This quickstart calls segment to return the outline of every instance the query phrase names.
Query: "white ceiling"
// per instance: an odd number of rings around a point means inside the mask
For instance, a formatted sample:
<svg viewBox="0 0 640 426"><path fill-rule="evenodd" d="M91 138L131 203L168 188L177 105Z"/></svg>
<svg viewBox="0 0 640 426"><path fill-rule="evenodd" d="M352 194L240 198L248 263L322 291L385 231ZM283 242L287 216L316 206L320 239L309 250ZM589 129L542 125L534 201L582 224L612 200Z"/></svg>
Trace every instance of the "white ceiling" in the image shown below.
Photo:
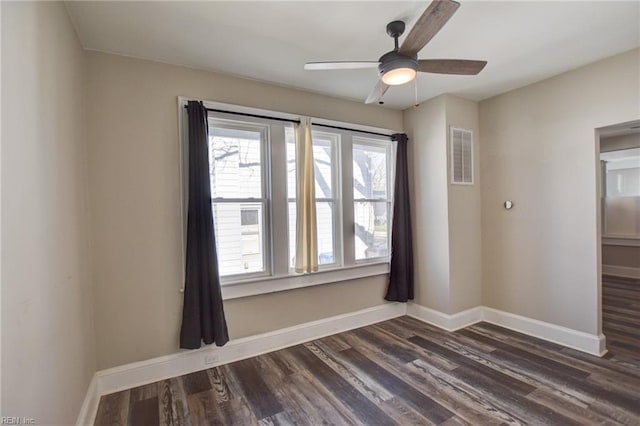
<svg viewBox="0 0 640 426"><path fill-rule="evenodd" d="M303 66L306 61L345 60L376 60L393 46L393 40L386 35L385 27L388 22L398 19L407 21L409 30L429 2L375 1L295 1L131 2L73 2L66 4L84 48L206 69L363 102L377 78L377 70L304 71ZM577 2L497 2L463 1L457 12L438 35L420 52L419 58L484 59L489 63L479 76L454 76L420 74L418 78L419 102L447 92L477 101L640 46L640 2ZM386 107L404 109L414 104L414 84L392 87L384 97Z"/></svg>

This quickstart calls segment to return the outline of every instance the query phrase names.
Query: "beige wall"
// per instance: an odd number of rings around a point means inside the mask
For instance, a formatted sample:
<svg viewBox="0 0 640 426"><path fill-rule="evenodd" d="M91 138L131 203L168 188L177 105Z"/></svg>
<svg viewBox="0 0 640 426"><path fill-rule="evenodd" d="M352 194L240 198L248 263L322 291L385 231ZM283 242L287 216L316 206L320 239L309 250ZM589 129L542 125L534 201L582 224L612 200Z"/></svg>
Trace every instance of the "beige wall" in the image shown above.
<svg viewBox="0 0 640 426"><path fill-rule="evenodd" d="M480 192L478 166L474 171L475 184L471 186L450 185L450 151L448 142L452 126L474 131L474 157L477 162L480 143L478 135L478 103L449 95L443 95L404 111L405 130L409 137L410 184L413 220L416 291L416 303L448 314L452 314L480 305L482 297L481 268L481 249Z"/></svg>
<svg viewBox="0 0 640 426"><path fill-rule="evenodd" d="M479 154L481 145L479 127L479 112L478 103L448 95L446 99L446 110L447 138L450 138L450 128L455 127L473 131L473 137L474 185L454 185L450 183L451 177L450 145L447 143L448 191L449 241L450 261L450 288L451 296L448 314L452 314L478 306L482 303L482 271L481 206L481 191L479 167Z"/></svg>
<svg viewBox="0 0 640 426"><path fill-rule="evenodd" d="M601 329L599 309L599 201L597 193L599 147L596 142L595 129L604 126L634 120L640 116L639 87L640 50L634 50L484 101L480 103L482 205L483 301L485 305L513 313L590 333L599 333ZM503 210L502 203L508 199L515 201L515 208L510 211Z"/></svg>
<svg viewBox="0 0 640 426"><path fill-rule="evenodd" d="M2 416L32 416L38 424L71 424L75 422L95 366L92 302L88 273L88 251L84 107L85 64L84 55L62 3L2 3L2 284Z"/></svg>
<svg viewBox="0 0 640 426"><path fill-rule="evenodd" d="M400 130L402 126L402 112L395 111L187 68L93 52L88 52L88 76L89 152L93 254L96 259L94 270L98 364L100 369L176 352L182 307L181 286L181 256L177 97L182 96L217 101ZM361 280L229 301L224 304L232 339L368 307L383 303L384 277Z"/></svg>
<svg viewBox="0 0 640 426"><path fill-rule="evenodd" d="M447 139L445 95L422 103L419 107L410 108L404 111L404 128L409 138L408 147L411 206L414 252L415 302L420 305L444 312L449 311L450 291L449 284L450 280L449 257L447 170Z"/></svg>

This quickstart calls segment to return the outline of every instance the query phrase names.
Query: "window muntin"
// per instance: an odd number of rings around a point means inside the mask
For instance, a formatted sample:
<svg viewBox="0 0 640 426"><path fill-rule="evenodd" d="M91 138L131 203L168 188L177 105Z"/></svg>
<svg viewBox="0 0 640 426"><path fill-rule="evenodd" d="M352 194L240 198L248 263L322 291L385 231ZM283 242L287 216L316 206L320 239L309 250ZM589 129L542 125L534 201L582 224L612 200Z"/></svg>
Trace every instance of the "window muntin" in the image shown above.
<svg viewBox="0 0 640 426"><path fill-rule="evenodd" d="M337 153L339 149L340 138L338 134L316 131L312 131L316 201L316 212L318 247L318 263L320 267L340 264L337 234L338 236L336 208L339 202L336 189L338 180L337 171L339 167ZM292 269L295 265L296 221L296 155L295 138L293 129L289 129L286 133L287 177L288 209L289 251L289 265Z"/></svg>
<svg viewBox="0 0 640 426"><path fill-rule="evenodd" d="M391 193L389 180L391 151L389 144L382 144L378 141L354 137L353 148L353 188L355 251L355 261L364 261L389 257L390 237L389 223L390 225Z"/></svg>
<svg viewBox="0 0 640 426"><path fill-rule="evenodd" d="M220 277L226 277L251 274L256 275L268 273L269 260L267 231L268 203L266 181L266 149L268 145L268 126L209 117L209 157L212 200Z"/></svg>

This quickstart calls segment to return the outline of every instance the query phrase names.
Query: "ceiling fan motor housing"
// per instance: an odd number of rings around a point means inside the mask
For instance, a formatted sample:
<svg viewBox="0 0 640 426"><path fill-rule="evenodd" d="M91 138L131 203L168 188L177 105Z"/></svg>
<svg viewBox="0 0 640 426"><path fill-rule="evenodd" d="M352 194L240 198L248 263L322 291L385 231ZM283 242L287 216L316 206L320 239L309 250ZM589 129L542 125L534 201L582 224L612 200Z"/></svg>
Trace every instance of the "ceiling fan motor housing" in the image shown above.
<svg viewBox="0 0 640 426"><path fill-rule="evenodd" d="M418 70L418 65L417 56L412 57L400 54L395 50L387 53L380 57L379 62L379 73L382 77L386 72L396 69L401 68L409 68L414 70Z"/></svg>

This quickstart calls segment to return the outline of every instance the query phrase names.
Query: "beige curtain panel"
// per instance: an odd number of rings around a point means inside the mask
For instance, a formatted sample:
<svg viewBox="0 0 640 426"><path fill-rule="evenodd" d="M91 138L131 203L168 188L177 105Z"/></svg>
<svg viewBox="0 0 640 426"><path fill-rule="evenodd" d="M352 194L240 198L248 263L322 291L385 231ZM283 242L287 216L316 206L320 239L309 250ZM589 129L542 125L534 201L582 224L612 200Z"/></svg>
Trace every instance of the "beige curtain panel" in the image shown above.
<svg viewBox="0 0 640 426"><path fill-rule="evenodd" d="M300 274L318 271L317 233L314 164L310 117L301 118L301 122L297 129L296 140L296 184L297 188L296 209L296 254L295 271Z"/></svg>

